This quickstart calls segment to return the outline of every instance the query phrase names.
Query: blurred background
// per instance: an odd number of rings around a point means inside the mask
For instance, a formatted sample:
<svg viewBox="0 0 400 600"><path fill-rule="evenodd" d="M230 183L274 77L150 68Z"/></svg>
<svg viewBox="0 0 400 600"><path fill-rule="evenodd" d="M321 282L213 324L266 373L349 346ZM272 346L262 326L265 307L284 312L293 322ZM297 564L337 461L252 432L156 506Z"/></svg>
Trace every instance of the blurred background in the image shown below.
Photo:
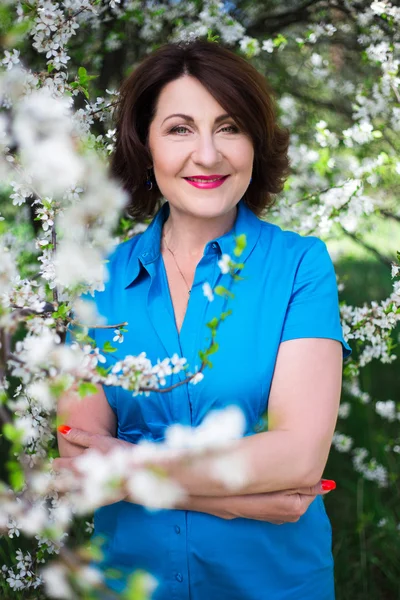
<svg viewBox="0 0 400 600"><path fill-rule="evenodd" d="M163 43L197 37L214 40L243 55L266 76L275 92L281 124L290 129L292 174L266 219L299 233L321 237L326 243L336 267L343 321L354 332L366 323L360 318L352 320L346 307L366 307L366 320L373 320L373 309L393 293L392 265L400 248L400 93L399 89L400 11L394 3L339 0L254 0L227 2L177 0L168 2L124 1L4 2L0 6L0 61L7 72L20 63L37 77L37 86L45 85L72 98L77 121L87 144L107 159L112 152L115 135L113 115L119 85L145 55ZM341 412L325 476L337 482L337 489L326 497L326 505L332 524L338 600L400 600L400 412L399 325L391 329L390 362L381 362L384 353L365 351L375 344L367 339L348 339L354 354L345 367ZM44 222L36 198L16 185L0 191L0 236L17 255L21 276L36 276L38 251L33 242ZM1 540L0 555L5 565L15 558L15 548L30 547L31 541L10 537ZM42 599L41 588L17 592L0 579L0 599ZM114 235L122 240L133 234L135 225L124 213ZM90 527L85 518L70 535L79 543L88 538ZM1 440L2 468L6 474L6 441ZM66 37L57 47L56 34ZM0 111L7 112L10 108L4 103ZM67 28L76 22L73 33Z"/></svg>

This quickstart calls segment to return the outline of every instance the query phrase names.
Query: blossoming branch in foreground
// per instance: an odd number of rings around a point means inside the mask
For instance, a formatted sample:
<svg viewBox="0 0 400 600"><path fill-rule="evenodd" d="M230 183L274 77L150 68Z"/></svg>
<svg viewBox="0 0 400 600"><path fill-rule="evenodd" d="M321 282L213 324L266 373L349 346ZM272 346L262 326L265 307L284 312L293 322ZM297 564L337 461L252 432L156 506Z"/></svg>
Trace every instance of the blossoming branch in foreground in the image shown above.
<svg viewBox="0 0 400 600"><path fill-rule="evenodd" d="M15 416L14 426L4 430L20 453L26 488L22 491L0 488L0 527L16 540L20 530L28 535L50 526L57 541L41 538L31 552L17 550L15 566L2 570L13 591L39 586L44 578L48 595L71 594L70 569L59 562L38 575L34 565L47 547L46 557L60 550L74 513L63 495L52 492L53 480L45 470L48 442L54 434L51 419L58 398L54 388L67 386L74 378L102 382L95 366L105 361L100 348L62 349L56 330L60 323L44 310L49 300L48 291L58 290L60 302L74 303L75 285L90 275L87 288L91 291L102 288L102 261L116 243L112 231L125 200L122 193L104 175L103 162L78 150L86 145L96 148L100 157L107 158L115 140L111 122L105 135L90 133L96 122L108 121L118 94L107 90L93 101L86 98L84 107L70 113L73 99L81 93L75 79L68 45L84 27L97 29L111 12L117 18L126 16L132 3L113 1L100 5L91 0L37 1L26 14L19 3L3 2L15 6L15 20L21 23L30 19L33 47L43 58L46 66L41 73L25 67L19 49L9 48L1 61L7 78L0 78L0 106L6 110L0 116L0 183L10 182L12 204L22 207L33 199L43 232L35 243L40 254L40 283L18 275L17 240L3 235L0 269L0 329L12 334L23 320L28 337L17 346L8 368L24 384L12 394L7 379L0 380L0 393ZM379 192L383 169L391 169L391 158L375 149L382 123L398 131L400 116L394 101L399 88L397 46L385 32L394 24L400 22L400 9L387 2L376 2L352 14L363 31L357 41L365 50L365 57L382 71L373 83L342 81L341 92L352 107L352 123L337 131L319 119L315 144L307 145L292 135L291 157L294 168L291 183L279 205L279 217L286 228L324 235L332 232L338 223L351 232L363 229L366 216L379 209L382 199ZM129 14L144 44L158 43L165 27L172 31L171 39L190 39L213 29L226 44L236 44L247 56L294 50L292 45L314 45L319 39L346 34L346 22L311 24L301 35L262 40L251 38L220 1L209 0L199 14L194 3L181 3L166 10L150 3L143 11L141 25L134 13ZM399 289L397 281L389 300L362 308L343 306L346 337L366 346L361 355L360 368L375 357L383 361L393 360L388 336L398 322ZM145 459L161 452L186 451L195 455L225 437L215 426L198 431L176 429L166 433L170 443L161 449L145 444L139 449ZM156 473L137 468L134 479L128 480L130 493L145 503L154 504L156 495L173 505L181 493ZM143 384L164 385L167 376L186 367L179 356L150 365L143 356ZM367 449L354 449L354 467L364 477L384 486L389 480L383 466L367 457ZM310 74L330 89L323 57L313 50L309 60ZM105 469L92 489L74 496L81 510L99 499L101 481L108 476ZM223 460L216 464L215 477L241 482L241 465L225 465ZM284 125L295 124L299 106L298 99L287 95ZM122 361L121 370L108 376L134 390L137 382ZM77 568L77 580L97 585L99 573ZM396 411L390 402L376 403L376 411L390 422ZM353 443L337 432L333 443L348 451ZM110 459L109 468L123 474L121 455ZM317 197L303 201L309 190L323 190ZM83 310L75 313L83 320L97 319ZM364 391L356 391L362 403L372 401ZM19 142L23 157L10 150ZM92 460L87 457L80 468L89 469ZM199 382L205 376L199 371L191 381ZM9 121L10 113L16 115L15 128ZM373 187L372 194L363 190L364 183ZM227 258L221 260L221 269L228 269ZM342 172L353 178L344 184ZM55 232L58 254L52 247ZM52 100L69 95L57 105ZM205 289L210 301L214 290ZM134 368L138 357L129 357ZM140 230L140 224L132 228L131 234ZM393 277L398 275L398 266L393 267ZM346 152L344 158L339 152L344 145ZM219 424L226 428L221 414Z"/></svg>

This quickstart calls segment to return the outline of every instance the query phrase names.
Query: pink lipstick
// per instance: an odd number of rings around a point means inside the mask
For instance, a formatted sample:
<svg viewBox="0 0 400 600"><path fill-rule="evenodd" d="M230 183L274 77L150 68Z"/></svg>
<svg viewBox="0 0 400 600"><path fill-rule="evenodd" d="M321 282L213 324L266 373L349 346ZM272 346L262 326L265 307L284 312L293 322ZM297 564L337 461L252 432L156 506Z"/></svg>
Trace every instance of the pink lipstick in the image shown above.
<svg viewBox="0 0 400 600"><path fill-rule="evenodd" d="M218 187L222 185L229 175L224 176L222 175L212 175L210 176L196 176L188 178L184 178L186 181L195 187L201 189L213 189Z"/></svg>

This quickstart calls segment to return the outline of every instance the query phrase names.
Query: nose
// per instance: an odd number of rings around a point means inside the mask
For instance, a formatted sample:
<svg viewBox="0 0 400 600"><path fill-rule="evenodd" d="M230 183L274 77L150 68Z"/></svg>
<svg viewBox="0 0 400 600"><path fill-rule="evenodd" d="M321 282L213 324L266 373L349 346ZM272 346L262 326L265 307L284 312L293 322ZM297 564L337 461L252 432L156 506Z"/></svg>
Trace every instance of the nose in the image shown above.
<svg viewBox="0 0 400 600"><path fill-rule="evenodd" d="M217 165L221 161L222 157L221 153L218 148L217 141L211 133L201 133L196 141L196 146L192 156L194 162L208 168Z"/></svg>

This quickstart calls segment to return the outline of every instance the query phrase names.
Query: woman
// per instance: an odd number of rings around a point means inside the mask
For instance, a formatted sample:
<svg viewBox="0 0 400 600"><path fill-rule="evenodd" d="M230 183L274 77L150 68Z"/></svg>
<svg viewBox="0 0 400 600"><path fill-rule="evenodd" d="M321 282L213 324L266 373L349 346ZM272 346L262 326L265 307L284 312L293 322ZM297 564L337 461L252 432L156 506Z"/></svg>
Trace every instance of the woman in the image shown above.
<svg viewBox="0 0 400 600"><path fill-rule="evenodd" d="M61 456L71 459L89 445L111 447L122 440L134 444L143 438L161 441L170 423L199 425L210 410L238 404L246 416L247 430L237 447L249 465L248 480L240 492L233 493L210 475L208 458L199 458L194 466L174 469L173 476L189 491L189 500L178 510L147 511L140 505L122 501L97 510L94 529L106 539L104 565L118 568L127 576L139 567L153 574L160 581L153 598L192 600L332 600L334 595L330 524L320 495L335 483L319 483L325 466L336 421L341 387L342 358L351 352L341 333L335 272L324 242L315 237L304 237L257 218L272 202L271 195L280 191L288 171L288 134L277 126L273 99L264 78L245 60L217 44L199 41L186 44L166 44L144 60L125 82L121 90L117 144L111 168L132 196L131 213L138 219L155 216L147 231L120 245L109 261L110 278L104 291L96 295L97 310L111 323L129 322L128 332L112 360L145 351L152 362L175 353L187 359L192 369L199 364L198 350L207 347L208 330L205 324L221 312L222 299L217 295L212 303L203 294L203 283L226 285L229 277L217 266L223 254L233 255L234 235L246 234L247 245L240 259L244 264L243 279L236 284L231 314L218 331L219 350L213 357L213 366L198 385L181 385L169 393L134 396L120 388L101 389L81 405L66 397L60 404L60 414L68 415L59 437ZM100 348L113 336L112 330L98 329L91 332ZM268 407L268 432L263 431L262 417ZM124 580L112 584L115 589L123 590ZM171 384L183 378L174 375Z"/></svg>

